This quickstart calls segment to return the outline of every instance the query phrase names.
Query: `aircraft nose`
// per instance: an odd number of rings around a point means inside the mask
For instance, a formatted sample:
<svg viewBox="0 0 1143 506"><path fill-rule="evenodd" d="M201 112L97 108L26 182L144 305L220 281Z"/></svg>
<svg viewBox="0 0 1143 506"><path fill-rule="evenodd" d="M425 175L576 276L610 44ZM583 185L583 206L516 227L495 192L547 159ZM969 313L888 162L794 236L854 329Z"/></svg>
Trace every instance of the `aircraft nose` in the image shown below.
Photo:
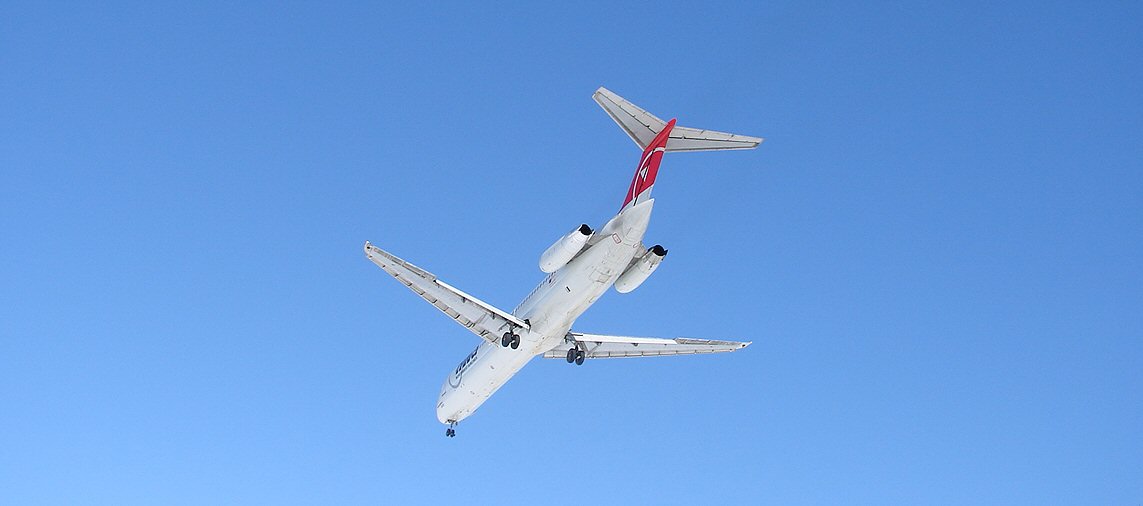
<svg viewBox="0 0 1143 506"><path fill-rule="evenodd" d="M443 384L441 393L438 399L438 403L436 407L436 416L441 423L449 423L450 420L455 420L457 413L456 406L453 405L451 392L453 391L447 381Z"/></svg>
<svg viewBox="0 0 1143 506"><path fill-rule="evenodd" d="M445 406L445 402L443 400L438 403L436 410L436 415L439 422L443 424L448 423L449 418L446 412Z"/></svg>

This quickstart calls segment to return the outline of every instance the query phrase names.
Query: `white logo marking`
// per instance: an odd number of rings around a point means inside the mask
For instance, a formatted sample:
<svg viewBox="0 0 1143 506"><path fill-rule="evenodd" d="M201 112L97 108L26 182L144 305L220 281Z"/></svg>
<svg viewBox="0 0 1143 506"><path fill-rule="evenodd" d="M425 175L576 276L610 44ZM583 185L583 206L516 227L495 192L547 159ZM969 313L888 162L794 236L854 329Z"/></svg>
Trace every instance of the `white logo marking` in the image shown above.
<svg viewBox="0 0 1143 506"><path fill-rule="evenodd" d="M641 161L639 170L637 172L637 176L636 181L633 181L630 198L633 200L637 197L636 192L640 185L636 182L641 181L645 182L646 180L649 169L649 163L652 155L657 152L665 152L665 147L657 147L646 155Z"/></svg>

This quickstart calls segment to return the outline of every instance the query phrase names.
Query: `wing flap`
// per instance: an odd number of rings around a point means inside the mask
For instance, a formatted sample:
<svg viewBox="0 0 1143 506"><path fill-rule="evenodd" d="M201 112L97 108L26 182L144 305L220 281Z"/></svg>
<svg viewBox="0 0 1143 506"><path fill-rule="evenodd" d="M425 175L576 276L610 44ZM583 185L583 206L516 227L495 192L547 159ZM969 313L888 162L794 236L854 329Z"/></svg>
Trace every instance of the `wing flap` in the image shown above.
<svg viewBox="0 0 1143 506"><path fill-rule="evenodd" d="M750 345L750 342L744 342L698 339L692 338L659 338L603 335L569 332L566 341L555 348L544 353L544 358L565 358L572 347L577 346L584 350L587 358L626 358L720 353L736 351Z"/></svg>
<svg viewBox="0 0 1143 506"><path fill-rule="evenodd" d="M527 323L440 280L430 273L366 242L365 253L369 259L416 294L461 325L485 340L497 342L503 332L516 328L529 328Z"/></svg>

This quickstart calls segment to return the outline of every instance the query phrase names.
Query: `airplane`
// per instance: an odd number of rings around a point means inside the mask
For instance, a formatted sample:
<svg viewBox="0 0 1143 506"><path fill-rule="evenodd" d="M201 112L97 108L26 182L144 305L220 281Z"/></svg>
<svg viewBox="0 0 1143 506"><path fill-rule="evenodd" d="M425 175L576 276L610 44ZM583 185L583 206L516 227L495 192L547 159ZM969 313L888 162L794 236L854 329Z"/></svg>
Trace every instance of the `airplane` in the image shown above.
<svg viewBox="0 0 1143 506"><path fill-rule="evenodd" d="M582 365L586 359L663 356L731 352L747 347L750 342L679 338L672 339L591 334L571 330L573 323L613 285L618 293L629 293L645 281L658 267L668 251L658 244L648 248L642 243L654 203L651 194L664 152L753 149L764 140L760 138L678 126L675 119L664 121L601 86L592 97L643 151L619 212L597 231L584 223L559 239L540 255L539 267L546 276L512 312L506 312L440 280L436 276L366 241L364 248L366 257L402 284L483 340L447 377L439 394L436 412L438 420L447 426L446 437L455 437L457 424L472 414L536 355Z"/></svg>

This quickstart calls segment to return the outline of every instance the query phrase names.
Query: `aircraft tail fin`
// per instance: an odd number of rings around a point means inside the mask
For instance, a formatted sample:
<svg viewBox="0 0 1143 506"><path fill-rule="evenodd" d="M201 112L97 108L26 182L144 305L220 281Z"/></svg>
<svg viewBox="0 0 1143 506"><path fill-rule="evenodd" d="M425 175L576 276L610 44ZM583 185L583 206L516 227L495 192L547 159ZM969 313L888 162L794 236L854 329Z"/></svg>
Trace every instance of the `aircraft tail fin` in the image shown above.
<svg viewBox="0 0 1143 506"><path fill-rule="evenodd" d="M599 87L592 97L640 148L646 150L666 127L668 123L603 87ZM681 126L673 126L664 148L665 152L686 151L702 151L748 149L756 148L764 139L760 138Z"/></svg>
<svg viewBox="0 0 1143 506"><path fill-rule="evenodd" d="M601 86L593 95L594 99L643 151L641 159L624 200L621 210L648 200L664 153L678 151L703 151L749 149L755 148L762 142L762 138L678 126L675 119L664 121Z"/></svg>

